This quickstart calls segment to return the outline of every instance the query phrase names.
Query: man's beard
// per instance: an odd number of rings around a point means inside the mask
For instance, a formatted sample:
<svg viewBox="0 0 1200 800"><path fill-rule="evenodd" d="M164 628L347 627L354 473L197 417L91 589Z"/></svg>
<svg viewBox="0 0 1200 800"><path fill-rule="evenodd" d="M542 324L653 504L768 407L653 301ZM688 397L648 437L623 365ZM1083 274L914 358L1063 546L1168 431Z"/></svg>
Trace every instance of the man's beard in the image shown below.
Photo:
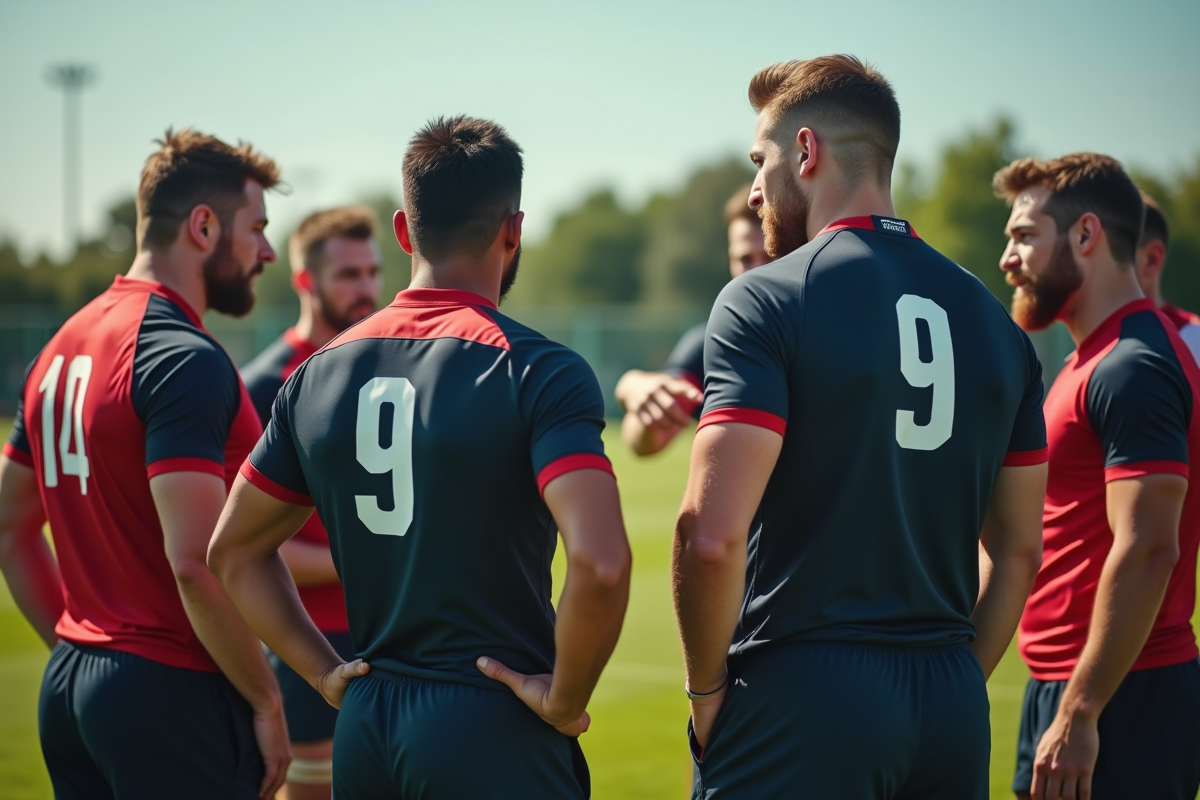
<svg viewBox="0 0 1200 800"><path fill-rule="evenodd" d="M340 333L374 313L377 309L375 303L367 300L361 300L353 304L343 311L336 310L332 302L321 289L319 285L313 287L319 303L319 313L324 320L335 332Z"/></svg>
<svg viewBox="0 0 1200 800"><path fill-rule="evenodd" d="M503 302L509 292L517 280L521 251L520 245L518 245L508 266L503 273L500 286L499 301Z"/></svg>
<svg viewBox="0 0 1200 800"><path fill-rule="evenodd" d="M811 203L798 184L794 175L789 172L781 196L774 202L763 205L760 212L763 222L763 228L766 252L775 260L796 250L808 243L807 224Z"/></svg>
<svg viewBox="0 0 1200 800"><path fill-rule="evenodd" d="M1020 276L1025 283L1014 291L1012 306L1012 316L1021 327L1029 332L1047 328L1056 320L1065 305L1083 283L1083 276L1076 263L1067 236L1059 236L1045 273L1037 277L1023 271ZM1007 279L1011 284L1013 277L1010 273Z"/></svg>
<svg viewBox="0 0 1200 800"><path fill-rule="evenodd" d="M203 264L203 276L208 307L220 313L238 317L245 316L253 307L255 303L252 281L263 269L263 262L257 262L248 272L244 272L233 255L231 237L222 234L214 251Z"/></svg>

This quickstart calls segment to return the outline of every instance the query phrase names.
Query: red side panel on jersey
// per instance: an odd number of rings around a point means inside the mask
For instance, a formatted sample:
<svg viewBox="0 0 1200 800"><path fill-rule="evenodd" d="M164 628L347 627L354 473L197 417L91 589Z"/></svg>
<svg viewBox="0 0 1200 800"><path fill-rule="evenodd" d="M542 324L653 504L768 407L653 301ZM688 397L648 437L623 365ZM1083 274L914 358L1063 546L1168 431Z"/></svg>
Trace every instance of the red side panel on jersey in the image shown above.
<svg viewBox="0 0 1200 800"><path fill-rule="evenodd" d="M495 305L481 296L466 291L433 289L411 289L400 292L389 307L404 309L408 314L375 314L334 339L326 348L331 348L353 341L375 337L421 339L454 338L509 350L510 344L504 333L491 317L481 311L479 307L495 309Z"/></svg>

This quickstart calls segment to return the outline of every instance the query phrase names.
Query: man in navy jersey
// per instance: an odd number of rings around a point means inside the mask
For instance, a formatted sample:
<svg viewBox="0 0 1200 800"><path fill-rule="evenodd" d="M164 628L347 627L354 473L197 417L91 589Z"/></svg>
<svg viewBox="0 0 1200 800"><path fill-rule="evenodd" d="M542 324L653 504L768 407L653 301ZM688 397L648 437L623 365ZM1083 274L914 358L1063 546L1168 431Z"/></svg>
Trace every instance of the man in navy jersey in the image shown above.
<svg viewBox="0 0 1200 800"><path fill-rule="evenodd" d="M616 397L625 411L621 435L636 454L644 456L659 452L685 427L698 417L702 406L704 380L703 353L706 324L702 323L686 331L670 354L662 372L627 371L616 386ZM728 251L730 273L733 278L768 262L760 217L747 203L751 185L746 185L734 193L727 201L724 212L729 244Z"/></svg>
<svg viewBox="0 0 1200 800"><path fill-rule="evenodd" d="M603 402L596 380L583 358L499 313L495 307L516 277L522 220L520 149L495 122L457 116L432 122L414 137L404 157L405 208L394 220L399 242L413 257L412 283L391 305L345 332L302 365L283 388L263 438L247 460L210 547L209 561L247 620L267 645L340 710L334 741L334 795L343 798L587 797L590 778L576 738L590 722L584 709L619 634L627 599L630 559L614 479L601 442ZM343 583L356 660L347 665L308 619L276 551L307 517L314 505L328 529L333 556ZM559 530L569 565L557 612L551 602L551 563Z"/></svg>
<svg viewBox="0 0 1200 800"><path fill-rule="evenodd" d="M1102 154L1078 153L1043 162L1020 158L996 174L995 189L1013 205L1001 267L1014 287L1013 316L1025 329L1037 331L1061 319L1077 345L1048 393L1045 404L1050 470L1043 515L1044 560L1021 620L1018 643L1031 675L1024 701L1013 790L1022 797L1194 799L1200 787L1200 663L1191 618L1195 604L1197 550L1200 545L1200 489L1190 482L1190 463L1200 448L1200 421L1196 415L1200 370L1172 321L1140 290L1135 262L1144 214L1140 193L1118 162Z"/></svg>
<svg viewBox="0 0 1200 800"><path fill-rule="evenodd" d="M129 272L65 323L28 369L11 438L0 458L0 566L19 607L53 651L42 684L38 713L41 744L56 798L269 798L281 786L290 757L279 687L256 639L205 564L206 546L238 469L262 429L230 358L202 326L206 309L241 316L253 306L252 280L275 255L265 237L264 192L280 180L276 165L244 143L237 147L188 129L166 135L143 169L137 199L138 252ZM48 519L58 560L50 554L40 531Z"/></svg>
<svg viewBox="0 0 1200 800"><path fill-rule="evenodd" d="M341 332L375 312L382 283L379 246L375 240L376 223L372 210L364 206L348 206L317 212L304 219L293 234L289 244L292 281L300 302L300 320L242 370L242 377L264 428L270 421L271 408L284 382L301 363ZM327 800L331 794L332 740L338 711L274 654L269 658L279 678L294 758L288 770L287 800ZM340 656L349 660L353 655L342 587L332 560L326 530L314 513L292 539L279 548L309 615Z"/></svg>
<svg viewBox="0 0 1200 800"><path fill-rule="evenodd" d="M767 251L779 259L731 282L716 301L706 334L705 397L674 549L675 594L692 712L690 742L698 767L696 798L836 797L847 800L897 798L983 800L988 796L989 712L985 681L1010 641L1036 570L1040 546L1039 510L1046 472L1040 367L1029 340L979 281L925 244L891 209L890 177L899 136L899 108L884 76L851 56L832 56L768 66L750 81L750 103L760 113L751 158L759 170L749 202L763 215Z"/></svg>

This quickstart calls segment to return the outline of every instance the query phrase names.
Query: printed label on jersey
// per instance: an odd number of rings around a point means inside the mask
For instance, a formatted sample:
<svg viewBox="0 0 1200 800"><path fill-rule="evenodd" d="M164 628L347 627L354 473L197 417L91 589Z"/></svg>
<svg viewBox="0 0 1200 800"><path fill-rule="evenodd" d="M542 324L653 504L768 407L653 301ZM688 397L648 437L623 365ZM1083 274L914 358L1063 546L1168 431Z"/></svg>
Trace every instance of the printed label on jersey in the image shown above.
<svg viewBox="0 0 1200 800"><path fill-rule="evenodd" d="M907 222L902 220L877 216L872 217L876 231L904 236L912 236L911 231Z"/></svg>

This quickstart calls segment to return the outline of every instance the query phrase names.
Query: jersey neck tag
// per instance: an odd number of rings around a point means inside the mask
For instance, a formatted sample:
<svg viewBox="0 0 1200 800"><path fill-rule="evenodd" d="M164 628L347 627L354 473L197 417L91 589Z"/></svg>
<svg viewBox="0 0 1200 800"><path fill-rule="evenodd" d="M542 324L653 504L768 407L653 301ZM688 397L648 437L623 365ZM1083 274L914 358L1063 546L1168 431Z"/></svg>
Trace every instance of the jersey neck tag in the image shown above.
<svg viewBox="0 0 1200 800"><path fill-rule="evenodd" d="M872 215L871 219L877 232L886 233L907 237L915 237L907 221L897 219Z"/></svg>

